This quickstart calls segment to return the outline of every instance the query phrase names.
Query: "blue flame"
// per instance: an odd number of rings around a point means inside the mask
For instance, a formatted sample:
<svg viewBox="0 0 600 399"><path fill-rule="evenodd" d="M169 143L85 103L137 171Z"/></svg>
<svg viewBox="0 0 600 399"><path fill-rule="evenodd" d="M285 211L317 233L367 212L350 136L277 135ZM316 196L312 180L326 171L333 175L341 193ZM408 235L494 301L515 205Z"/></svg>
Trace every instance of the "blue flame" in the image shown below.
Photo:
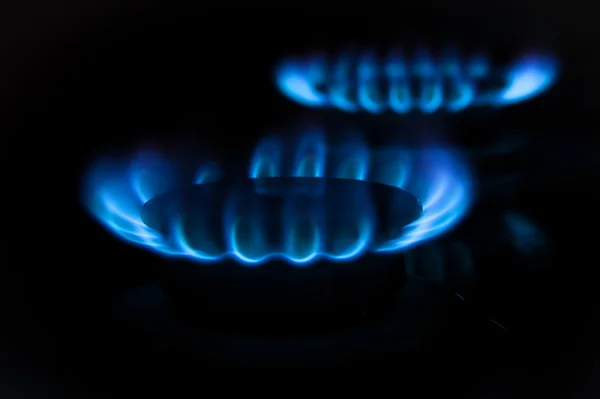
<svg viewBox="0 0 600 399"><path fill-rule="evenodd" d="M506 73L508 84L505 89L498 93L498 97L494 100L499 104L507 104L519 102L534 97L548 88L555 81L557 69L554 60L547 57L538 57L527 56L508 68Z"/></svg>
<svg viewBox="0 0 600 399"><path fill-rule="evenodd" d="M381 252L400 251L443 233L453 226L467 213L472 199L471 182L468 172L455 153L443 147L370 149L360 138L349 139L330 147L319 130L313 130L292 143L267 137L257 145L251 158L248 173L250 178L289 177L338 178L376 182L405 189L418 197L422 201L423 212L420 218L373 247L374 228L372 215L377 204L371 204L365 199L360 213L351 215L349 222L354 235L336 235L335 231L329 231L326 236L321 227L323 210L304 206L303 197L283 210L282 218L286 227L280 251L264 252L263 236L260 229L263 219L269 217L269 211L243 212L234 204L229 204L223 218L225 237L214 237L214 230L195 228L193 236L186 232L183 220L171 220L172 230L168 237L149 227L142 220L141 209L149 200L182 184L181 176L186 175L157 153L145 150L126 163L108 159L93 165L88 176L85 194L85 203L92 215L117 236L128 242L148 248L164 255L189 257L204 262L215 262L229 257L248 265L258 265L271 258L281 258L292 264L305 265L322 258L340 261L353 259L366 252ZM198 167L191 183L200 184L217 181L223 177L217 164L207 163ZM313 194L319 189L313 186L305 189ZM354 200L362 194L353 191ZM239 198L242 204L247 199Z"/></svg>
<svg viewBox="0 0 600 399"><path fill-rule="evenodd" d="M542 54L527 54L506 68L492 68L487 58L481 55L461 59L456 52L447 52L436 61L428 52L421 50L409 60L399 50L391 50L385 58L381 60L372 50L359 54L347 50L331 61L321 56L287 59L280 63L275 72L275 82L280 91L289 98L305 106L318 108L331 107L349 112L366 111L372 113L390 111L403 114L415 110L427 113L443 110L456 112L472 106L502 106L519 102L535 97L550 87L556 79L558 70L556 61L552 57Z"/></svg>

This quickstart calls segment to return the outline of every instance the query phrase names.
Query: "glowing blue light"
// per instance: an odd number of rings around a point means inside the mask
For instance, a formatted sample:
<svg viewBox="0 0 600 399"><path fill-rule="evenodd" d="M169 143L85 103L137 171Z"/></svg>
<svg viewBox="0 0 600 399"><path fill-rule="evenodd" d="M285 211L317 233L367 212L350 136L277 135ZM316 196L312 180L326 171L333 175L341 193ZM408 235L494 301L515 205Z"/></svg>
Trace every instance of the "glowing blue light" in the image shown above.
<svg viewBox="0 0 600 399"><path fill-rule="evenodd" d="M397 236L374 246L374 216L377 205L370 203L366 195L359 212L348 218L348 228L343 233L335 230L323 231L323 209L303 208L301 204L285 208L280 217L284 225L281 249L265 251L260 225L269 212L242 213L231 203L222 219L222 237L215 237L215 230L196 227L192 235L186 229L184 219L170 220L171 227L168 237L148 227L142 220L141 211L146 201L186 183L178 180L179 176L186 175L156 153L143 151L127 163L110 160L94 164L88 176L84 202L92 214L113 233L125 241L145 247L164 255L188 257L206 263L232 258L249 266L257 266L270 259L282 259L294 265L307 265L319 259L345 261L353 259L367 252L388 252L399 251L441 234L455 225L466 213L470 207L472 196L469 174L455 153L445 148L388 148L372 151L358 136L330 147L319 130L312 130L293 142L267 138L258 144L251 159L248 172L250 178L283 177L309 177L366 180L402 188L416 195L422 202L423 212L420 218L397 232ZM207 163L198 167L191 183L200 184L217 181L223 176L215 164ZM318 196L318 185L303 189ZM352 192L353 198L360 197L361 193ZM244 204L245 198L238 198Z"/></svg>
<svg viewBox="0 0 600 399"><path fill-rule="evenodd" d="M298 92L298 101L308 106L317 106L326 104L326 99L315 89L315 83L321 81L325 76L321 66L324 62L320 59L316 58L302 63L282 63L279 67L279 73L284 74L287 78L279 84L280 90L290 96Z"/></svg>
<svg viewBox="0 0 600 399"><path fill-rule="evenodd" d="M425 51L419 51L410 61L397 50L392 50L385 59L378 59L374 53L369 51L361 54L346 51L330 62L323 57L313 57L309 59L291 58L284 61L275 71L275 82L280 91L289 98L305 106L318 108L331 107L348 112L366 111L372 113L390 111L404 114L416 109L426 114L442 110L456 112L472 106L501 106L520 102L536 96L549 88L555 81L558 70L556 61L548 55L527 54L506 68L492 68L488 60L482 55L477 55L461 60L456 53L445 54L437 61Z"/></svg>
<svg viewBox="0 0 600 399"><path fill-rule="evenodd" d="M555 61L547 57L539 56L528 56L511 66L506 73L508 83L505 89L500 92L495 103L503 105L522 101L533 97L546 90L554 81L556 77L557 70Z"/></svg>

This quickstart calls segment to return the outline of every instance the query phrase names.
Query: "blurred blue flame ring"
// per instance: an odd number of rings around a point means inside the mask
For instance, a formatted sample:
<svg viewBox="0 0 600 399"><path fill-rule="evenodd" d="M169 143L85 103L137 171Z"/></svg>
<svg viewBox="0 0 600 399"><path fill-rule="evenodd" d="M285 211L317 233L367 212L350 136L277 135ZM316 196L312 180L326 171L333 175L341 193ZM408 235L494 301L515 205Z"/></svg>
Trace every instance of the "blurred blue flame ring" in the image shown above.
<svg viewBox="0 0 600 399"><path fill-rule="evenodd" d="M541 94L553 84L558 74L557 62L551 55L536 53L526 54L505 68L493 68L487 58L481 55L460 58L456 52L450 52L436 60L426 51L421 51L409 60L401 52L393 50L385 57L379 58L372 51L358 52L344 52L336 57L312 56L285 59L275 69L275 82L281 93L303 106L319 108L330 107L349 112L364 111L374 113L389 111L403 114L417 109L427 114L442 110L457 112L472 106L503 106L527 100Z"/></svg>
<svg viewBox="0 0 600 399"><path fill-rule="evenodd" d="M185 226L195 218L171 219L167 235L159 226L145 224L142 216L144 205L158 196L190 184L180 179L186 175L175 167L175 160L169 160L154 151L143 150L125 163L106 158L93 165L87 176L84 201L91 214L118 237L130 243L137 244L166 256L181 256L204 262L213 262L226 258L234 259L245 265L257 265L276 255L295 265L307 265L321 258L336 258L340 261L352 259L366 252L394 252L401 251L446 232L465 216L473 199L472 182L467 168L450 148L432 146L421 148L390 147L373 151L361 140L348 140L330 149L322 134L315 130L308 132L290 146L274 138L266 138L257 144L250 162L248 176L256 192L263 190L273 195L275 184L263 184L273 178L304 178L305 183L292 185L301 192L291 209L280 205L278 220L287 223L282 246L261 253L260 249L271 248L253 240L262 235L256 233L261 225L257 221L266 216L252 207L220 206L224 213L215 215L213 223L226 223L227 234L222 244L223 228L202 228ZM414 219L398 223L397 229L385 229L397 235L375 240L370 235L379 228L373 225L376 219L367 216L377 205L366 200L373 192L353 189L348 192L340 191L340 195L364 206L350 209L357 218L349 218L347 232L338 223L337 232L324 234L319 221L319 206L301 205L309 195L320 197L319 180L342 179L373 182L403 189L419 200L419 214ZM216 164L207 163L197 168L192 183L199 184L221 181L223 177ZM238 202L250 201L248 196L241 195ZM337 242L334 246L326 244L327 240ZM231 209L246 209L238 214ZM218 201L218 196L204 201Z"/></svg>

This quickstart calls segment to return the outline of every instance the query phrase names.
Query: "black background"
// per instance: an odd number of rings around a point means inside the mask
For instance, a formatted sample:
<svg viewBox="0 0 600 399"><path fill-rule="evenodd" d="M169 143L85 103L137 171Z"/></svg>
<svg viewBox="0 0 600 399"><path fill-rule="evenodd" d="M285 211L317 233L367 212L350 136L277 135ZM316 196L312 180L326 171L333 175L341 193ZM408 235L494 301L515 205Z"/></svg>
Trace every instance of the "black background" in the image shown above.
<svg viewBox="0 0 600 399"><path fill-rule="evenodd" d="M539 177L511 200L541 217L553 238L554 256L542 271L511 274L484 289L496 293L506 293L508 280L519 299L505 306L520 334L515 364L528 364L521 380L527 389L557 394L575 391L582 397L591 396L595 388L593 313L595 250L597 164L595 157L600 63L595 59L599 36L594 5L586 2L537 2L491 4L441 1L425 4L402 3L394 8L336 5L325 2L292 7L216 8L207 5L194 8L141 6L119 7L108 2L100 4L17 4L5 15L1 90L5 212L4 269L8 270L5 333L6 389L44 398L47 392L84 397L100 389L87 387L73 370L89 368L106 375L106 387L113 387L110 362L120 362L113 343L103 337L111 319L107 304L114 295L155 278L160 263L149 254L115 241L83 212L78 199L81 173L93 155L109 150L132 148L143 139L162 143L184 138L235 163L241 161L266 127L285 122L300 109L277 94L272 84L271 69L275 61L286 54L313 48L336 49L348 42L384 45L396 42L445 44L455 42L468 49L485 48L501 61L531 46L552 48L562 60L562 77L556 88L543 98L483 116L468 111L447 122L450 140L466 147L483 141L499 128L517 129L549 146L538 149ZM502 300L495 300L495 306L502 314ZM504 266L502 258L488 260ZM481 206L496 207L502 207L501 202Z"/></svg>

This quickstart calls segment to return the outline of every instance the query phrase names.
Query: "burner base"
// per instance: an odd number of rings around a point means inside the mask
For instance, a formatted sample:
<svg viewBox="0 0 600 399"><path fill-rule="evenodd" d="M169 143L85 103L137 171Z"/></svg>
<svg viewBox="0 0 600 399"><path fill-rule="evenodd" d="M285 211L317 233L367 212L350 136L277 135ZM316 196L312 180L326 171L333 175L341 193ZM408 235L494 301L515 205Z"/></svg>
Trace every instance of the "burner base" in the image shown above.
<svg viewBox="0 0 600 399"><path fill-rule="evenodd" d="M116 305L117 318L129 327L132 343L127 345L133 352L137 344L148 359L157 358L159 363L165 362L162 356L183 356L194 364L198 361L211 365L254 368L259 367L299 366L310 367L336 367L351 364L355 368L387 367L391 364L406 365L406 369L430 378L434 369L445 370L464 366L475 365L478 370L481 364L470 358L479 352L491 357L489 347L496 347L506 340L505 331L493 324L472 314L468 306L451 291L421 279L409 277L406 288L395 296L395 310L384 319L366 326L353 325L341 330L316 333L277 334L273 332L250 334L239 332L226 333L192 325L173 317L159 285L152 284L131 292L121 299ZM178 363L191 364L178 358Z"/></svg>
<svg viewBox="0 0 600 399"><path fill-rule="evenodd" d="M423 211L421 200L404 189L374 182L335 178L282 177L247 179L201 184L177 189L157 196L145 203L140 214L146 226L161 233L165 241L196 255L201 262L221 261L225 257L233 257L242 263L257 264L263 263L276 254L295 264L307 264L322 259L349 261L363 253L374 250L401 236L406 226L418 220Z"/></svg>
<svg viewBox="0 0 600 399"><path fill-rule="evenodd" d="M171 263L164 271L160 282L172 315L190 324L223 331L270 333L322 331L333 330L351 325L367 324L385 318L395 309L397 296L407 283L403 257L366 256L355 261L346 263L320 262L306 268L294 268L284 262L270 262L258 268L248 268L233 262L227 262L209 266L184 261Z"/></svg>

